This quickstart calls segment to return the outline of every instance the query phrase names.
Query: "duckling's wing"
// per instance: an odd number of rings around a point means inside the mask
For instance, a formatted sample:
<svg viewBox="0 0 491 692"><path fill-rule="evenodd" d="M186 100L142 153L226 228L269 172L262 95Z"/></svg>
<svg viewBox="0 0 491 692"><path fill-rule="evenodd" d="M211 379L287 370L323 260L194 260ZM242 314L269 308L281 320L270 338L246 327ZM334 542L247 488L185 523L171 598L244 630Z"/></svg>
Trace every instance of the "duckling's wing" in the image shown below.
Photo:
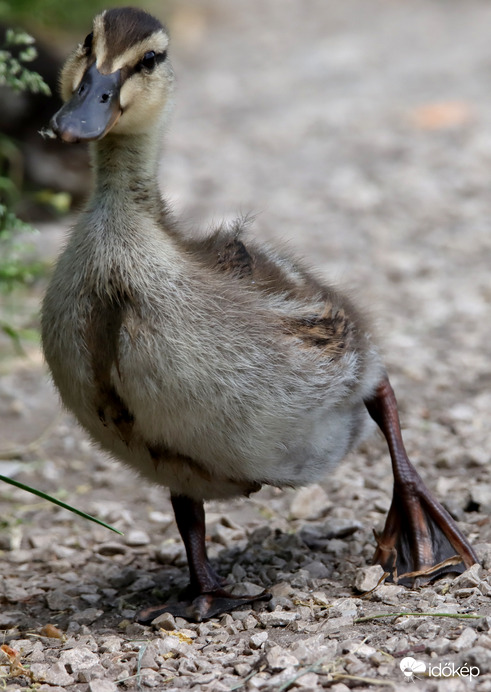
<svg viewBox="0 0 491 692"><path fill-rule="evenodd" d="M295 258L263 243L259 246L247 238L245 231L250 220L237 219L230 227L221 227L205 239L187 241L187 251L191 253L213 273L229 277L232 284L262 294L274 320L289 343L293 342L303 350L310 350L314 357L324 359L328 366L345 355L351 354L351 367L356 362L361 380L365 369L364 364L382 374L381 366L370 341L369 329L363 317L346 294L318 280L314 273Z"/></svg>

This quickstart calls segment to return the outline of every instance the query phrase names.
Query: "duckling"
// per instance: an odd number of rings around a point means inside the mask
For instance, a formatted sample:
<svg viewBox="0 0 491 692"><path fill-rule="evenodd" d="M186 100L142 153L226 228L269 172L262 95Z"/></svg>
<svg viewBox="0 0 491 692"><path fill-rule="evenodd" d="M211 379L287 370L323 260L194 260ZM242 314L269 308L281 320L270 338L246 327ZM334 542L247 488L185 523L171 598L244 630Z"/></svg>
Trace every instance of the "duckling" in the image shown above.
<svg viewBox="0 0 491 692"><path fill-rule="evenodd" d="M61 74L62 107L52 118L51 129L64 142L90 141L95 187L57 262L42 308L42 341L47 364L63 402L98 446L148 479L169 488L176 521L186 549L191 583L179 601L143 608L136 619L147 624L165 611L198 621L268 597L266 592L253 597L230 594L210 563L205 546L204 500L246 496L266 485L296 488L323 478L365 436L373 418L387 439L394 476L393 499L383 532L378 536L374 559L401 583L427 580L447 571L461 572L477 560L473 549L448 513L429 492L407 456L402 439L395 396L365 318L349 298L318 279L301 262L267 246L248 241L240 221L201 240L188 238L163 202L157 183L160 139L172 104L173 72L168 54L169 34L159 21L140 9L109 9L95 17L92 31L68 59Z"/></svg>

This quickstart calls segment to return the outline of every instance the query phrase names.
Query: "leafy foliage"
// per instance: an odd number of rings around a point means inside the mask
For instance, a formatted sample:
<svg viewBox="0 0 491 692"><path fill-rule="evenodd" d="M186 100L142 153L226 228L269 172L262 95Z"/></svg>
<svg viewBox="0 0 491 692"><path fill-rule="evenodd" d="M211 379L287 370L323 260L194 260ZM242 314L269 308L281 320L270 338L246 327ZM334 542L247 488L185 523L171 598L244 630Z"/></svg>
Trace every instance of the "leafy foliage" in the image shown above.
<svg viewBox="0 0 491 692"><path fill-rule="evenodd" d="M50 95L50 89L39 74L26 68L26 63L32 62L37 56L37 52L34 46L34 39L28 34L21 30L7 29L5 37L5 43L3 47L0 51L0 86L7 86L16 91L29 91L35 93L42 93L46 95ZM16 56L12 52L16 49Z"/></svg>
<svg viewBox="0 0 491 692"><path fill-rule="evenodd" d="M10 293L16 286L28 284L40 271L40 262L25 261L26 242L18 238L20 233L32 230L30 226L16 216L15 207L20 195L20 188L22 181L19 162L20 154L14 142L3 134L0 138L0 294ZM33 37L21 30L7 29L3 46L0 50L0 86L17 92L27 91L49 95L50 91L40 75L25 66L37 57ZM0 321L0 330L11 338L15 346L19 349L19 336L15 328L8 322Z"/></svg>

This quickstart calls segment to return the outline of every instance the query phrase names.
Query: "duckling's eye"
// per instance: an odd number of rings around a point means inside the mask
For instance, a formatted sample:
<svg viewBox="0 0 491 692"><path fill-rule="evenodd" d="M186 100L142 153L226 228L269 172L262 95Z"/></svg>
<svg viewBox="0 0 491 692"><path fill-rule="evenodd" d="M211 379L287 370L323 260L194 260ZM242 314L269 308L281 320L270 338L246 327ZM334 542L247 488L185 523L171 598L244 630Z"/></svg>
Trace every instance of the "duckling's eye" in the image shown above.
<svg viewBox="0 0 491 692"><path fill-rule="evenodd" d="M152 71L158 63L165 61L167 57L167 51L163 51L162 53L155 53L155 51L148 51L144 56L140 62L135 66L134 71L138 73L144 68L148 73Z"/></svg>
<svg viewBox="0 0 491 692"><path fill-rule="evenodd" d="M154 51L148 51L144 56L140 63L140 66L150 71L153 70L156 64L156 55Z"/></svg>
<svg viewBox="0 0 491 692"><path fill-rule="evenodd" d="M86 36L86 37L83 44L83 48L88 56L91 52L93 40L93 31Z"/></svg>

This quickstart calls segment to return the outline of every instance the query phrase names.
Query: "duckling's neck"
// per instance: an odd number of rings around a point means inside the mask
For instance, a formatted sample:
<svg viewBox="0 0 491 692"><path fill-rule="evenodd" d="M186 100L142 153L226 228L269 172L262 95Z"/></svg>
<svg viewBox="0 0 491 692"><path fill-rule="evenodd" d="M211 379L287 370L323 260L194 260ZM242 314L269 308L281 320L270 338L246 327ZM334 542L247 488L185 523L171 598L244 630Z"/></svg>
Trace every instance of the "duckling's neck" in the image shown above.
<svg viewBox="0 0 491 692"><path fill-rule="evenodd" d="M132 209L139 214L146 210L152 215L158 217L161 207L161 199L158 183L158 171L160 144L155 135L141 134L137 135L109 135L91 145L91 151L95 180L94 190L88 208L116 207L120 210L124 209L129 213Z"/></svg>

